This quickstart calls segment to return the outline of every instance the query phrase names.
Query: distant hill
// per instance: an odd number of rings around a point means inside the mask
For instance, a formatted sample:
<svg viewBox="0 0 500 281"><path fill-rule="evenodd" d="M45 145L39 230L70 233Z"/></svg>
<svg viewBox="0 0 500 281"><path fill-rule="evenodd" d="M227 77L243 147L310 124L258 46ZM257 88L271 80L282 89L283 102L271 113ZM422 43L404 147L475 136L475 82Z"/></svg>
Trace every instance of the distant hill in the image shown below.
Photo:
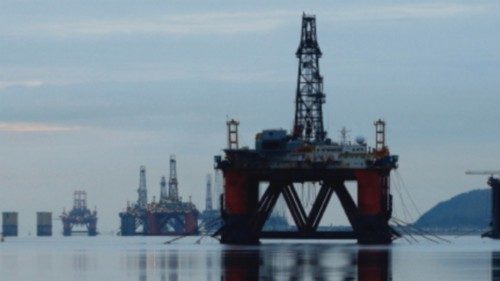
<svg viewBox="0 0 500 281"><path fill-rule="evenodd" d="M425 213L414 223L415 226L423 228L442 229L454 229L458 230L463 229L484 229L489 225L491 218L491 189L479 189L460 194L446 201L441 202Z"/></svg>

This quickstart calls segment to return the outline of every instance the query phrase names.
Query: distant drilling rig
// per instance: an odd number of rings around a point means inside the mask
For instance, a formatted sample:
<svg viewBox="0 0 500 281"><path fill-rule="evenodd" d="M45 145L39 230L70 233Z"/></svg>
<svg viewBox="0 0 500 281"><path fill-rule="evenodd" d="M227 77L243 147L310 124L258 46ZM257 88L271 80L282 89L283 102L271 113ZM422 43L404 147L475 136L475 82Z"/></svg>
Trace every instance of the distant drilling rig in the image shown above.
<svg viewBox="0 0 500 281"><path fill-rule="evenodd" d="M315 16L303 14L300 42L296 55L299 60L293 129L290 135L285 129L276 129L264 130L256 135L255 149L238 148L237 121L231 122L228 134L228 148L224 150L225 156L215 156L215 166L222 171L225 182L224 187L222 216L224 225L219 232L223 244L257 244L260 238L295 239L357 239L358 243L367 244L388 244L399 235L388 223L392 215L392 197L390 193L390 172L397 167L398 157L390 153L386 145L385 122L381 120L375 122L376 143L374 148L369 147L363 137L358 137L354 143L346 140L336 142L329 139L323 125L323 115L322 106L325 101L325 95L323 91L323 78L320 73L319 59L322 55L317 39ZM335 192L352 227L352 231L318 231L318 227L331 197ZM262 229L277 201L279 196L283 196L295 224L294 231L267 231ZM304 183L319 183L321 187L311 208L307 214L294 185ZM345 185L349 181L357 181L357 205ZM263 184L269 184L260 197L259 187Z"/></svg>
<svg viewBox="0 0 500 281"><path fill-rule="evenodd" d="M491 188L491 221L490 225L491 229L482 235L482 237L489 237L495 239L500 239L500 180L498 177L500 174L500 170L492 171L483 170L481 171L466 171L466 175L489 175L487 183Z"/></svg>
<svg viewBox="0 0 500 281"><path fill-rule="evenodd" d="M120 212L121 224L121 236L144 235L194 235L198 233L198 217L199 213L195 206L192 202L182 202L182 198L179 197L176 162L175 156L170 156L170 173L168 183L168 193L167 190L167 182L165 176L160 179L160 197L157 203L154 197L152 202L148 203L146 181L146 170L144 166L141 166L139 176L138 201L134 204L129 204L124 212Z"/></svg>
<svg viewBox="0 0 500 281"><path fill-rule="evenodd" d="M212 183L212 176L209 174L207 174L206 181L206 188L205 209L200 216L201 222L200 226L204 233L209 234L213 233L221 227L222 221L220 216L220 212L217 203L215 209L212 203L214 203L213 199L213 195L215 192L215 187Z"/></svg>
<svg viewBox="0 0 500 281"><path fill-rule="evenodd" d="M87 193L84 191L78 190L74 192L73 208L68 214L65 210L60 217L62 221L63 225L63 236L70 236L75 233L86 233L90 236L97 236L97 210L91 211L87 208ZM80 230L75 230L74 227L81 227ZM83 231L81 228L85 228Z"/></svg>

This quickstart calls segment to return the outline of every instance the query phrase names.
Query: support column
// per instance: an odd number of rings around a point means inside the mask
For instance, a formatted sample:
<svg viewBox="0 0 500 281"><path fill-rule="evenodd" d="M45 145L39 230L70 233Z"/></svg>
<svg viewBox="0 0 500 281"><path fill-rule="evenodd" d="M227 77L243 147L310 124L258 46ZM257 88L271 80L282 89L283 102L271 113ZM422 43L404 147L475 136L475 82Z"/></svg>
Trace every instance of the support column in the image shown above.
<svg viewBox="0 0 500 281"><path fill-rule="evenodd" d="M197 234L198 232L198 217L197 213L193 212L190 212L185 214L185 234Z"/></svg>
<svg viewBox="0 0 500 281"><path fill-rule="evenodd" d="M89 222L88 229L88 236L96 236L97 234L97 230L96 223L97 225L97 220L93 220Z"/></svg>
<svg viewBox="0 0 500 281"><path fill-rule="evenodd" d="M72 234L72 227L71 223L63 219L63 236L71 236Z"/></svg>
<svg viewBox="0 0 500 281"><path fill-rule="evenodd" d="M144 226L144 230L145 234L150 235L159 235L160 233L160 229L159 227L157 218L155 214L148 211L145 215L146 220L147 222Z"/></svg>
<svg viewBox="0 0 500 281"><path fill-rule="evenodd" d="M388 223L391 216L392 208L392 202L389 190L389 175L387 171L373 170L361 170L355 172L358 185L358 213L359 215L357 224L358 228L358 243L363 244L387 244L391 243L391 232Z"/></svg>
<svg viewBox="0 0 500 281"><path fill-rule="evenodd" d="M120 228L121 232L121 236L132 236L136 234L136 220L134 216L128 213L122 213L120 214L121 224Z"/></svg>
<svg viewBox="0 0 500 281"><path fill-rule="evenodd" d="M258 233L251 232L251 222L253 217L257 210L258 198L259 193L258 182L246 176L231 170L226 170L224 173L225 184L224 185L224 208L222 217L224 221L224 227L221 232L221 242L227 244L259 244Z"/></svg>
<svg viewBox="0 0 500 281"><path fill-rule="evenodd" d="M492 220L490 226L491 224L491 229L487 232L482 235L482 237L489 237L495 239L500 239L500 179L492 177L488 178L488 184L492 188L491 193L491 216Z"/></svg>

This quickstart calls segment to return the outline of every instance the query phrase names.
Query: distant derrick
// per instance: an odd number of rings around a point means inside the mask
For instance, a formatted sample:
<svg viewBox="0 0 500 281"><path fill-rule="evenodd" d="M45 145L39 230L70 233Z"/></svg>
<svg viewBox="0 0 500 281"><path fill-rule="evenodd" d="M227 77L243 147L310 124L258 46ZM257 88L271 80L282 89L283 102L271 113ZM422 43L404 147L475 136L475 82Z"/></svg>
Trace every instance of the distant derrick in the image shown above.
<svg viewBox="0 0 500 281"><path fill-rule="evenodd" d="M178 182L177 177L176 160L174 155L170 155L170 167L169 184L168 182L169 188L169 199L174 202L179 201L178 194Z"/></svg>
<svg viewBox="0 0 500 281"><path fill-rule="evenodd" d="M218 208L213 208L213 196L212 198L213 193L217 194L216 187L213 187L220 183L217 177L217 173L215 176L216 183L213 186L212 182L212 178L211 174L207 174L206 179L206 188L205 209L200 216L201 222L200 227L203 234L208 235L212 235L218 230L219 230L222 225L222 221L220 211Z"/></svg>
<svg viewBox="0 0 500 281"><path fill-rule="evenodd" d="M315 16L303 15L302 22L301 40L296 55L299 60L295 107L295 113L293 133L293 137L300 139L306 142L323 142L327 136L323 126L323 120L322 105L325 101L325 95L323 92L323 78L320 73L319 66L319 59L322 55L321 51L318 44L316 33L316 25Z"/></svg>
<svg viewBox="0 0 500 281"><path fill-rule="evenodd" d="M211 210L213 209L212 204L212 182L211 175L207 173L206 193L206 210Z"/></svg>
<svg viewBox="0 0 500 281"><path fill-rule="evenodd" d="M163 201L168 199L168 195L166 185L166 180L165 176L163 176L161 177L160 186L160 201Z"/></svg>
<svg viewBox="0 0 500 281"><path fill-rule="evenodd" d="M214 187L215 209L220 209L220 205L221 203L220 198L222 193L222 189L223 183L222 174L219 170L215 170L214 179Z"/></svg>
<svg viewBox="0 0 500 281"><path fill-rule="evenodd" d="M141 208L145 208L148 202L147 196L146 177L146 171L145 166L141 166L140 168L139 185L137 192L138 192L138 196L137 205Z"/></svg>

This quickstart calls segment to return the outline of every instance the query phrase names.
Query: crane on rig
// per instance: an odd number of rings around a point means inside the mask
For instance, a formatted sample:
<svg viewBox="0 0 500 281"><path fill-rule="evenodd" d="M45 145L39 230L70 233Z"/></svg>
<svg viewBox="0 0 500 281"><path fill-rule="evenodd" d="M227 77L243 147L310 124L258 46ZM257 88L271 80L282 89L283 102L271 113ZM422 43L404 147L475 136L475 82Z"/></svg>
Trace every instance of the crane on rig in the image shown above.
<svg viewBox="0 0 500 281"><path fill-rule="evenodd" d="M500 170L478 170L474 171L472 170L468 170L464 173L467 175L489 175L487 183L492 189L491 196L491 201L492 211L491 213L492 217L490 225L491 229L482 235L482 237L489 237L495 239L500 239L500 178L494 176L500 176Z"/></svg>

